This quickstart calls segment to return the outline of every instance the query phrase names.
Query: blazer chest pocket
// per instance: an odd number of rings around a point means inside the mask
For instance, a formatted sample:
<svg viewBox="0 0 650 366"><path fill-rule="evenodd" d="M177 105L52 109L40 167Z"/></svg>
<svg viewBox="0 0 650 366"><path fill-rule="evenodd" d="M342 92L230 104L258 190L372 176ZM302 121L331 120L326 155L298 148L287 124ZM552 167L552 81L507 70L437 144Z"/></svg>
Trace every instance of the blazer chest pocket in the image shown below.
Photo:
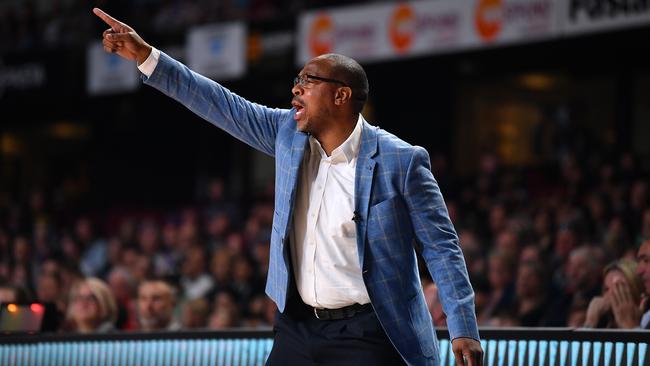
<svg viewBox="0 0 650 366"><path fill-rule="evenodd" d="M398 201L400 200L398 195L394 195L390 197L374 204L370 206L369 211L369 216L370 220L376 219L380 219L387 216L392 214L396 208L396 205L402 206L400 201L398 205Z"/></svg>
<svg viewBox="0 0 650 366"><path fill-rule="evenodd" d="M403 202L399 195L395 195L376 204L369 208L368 223L368 238L371 239L381 238L385 239L398 238L404 238L404 234L409 232L408 226L410 223L410 218Z"/></svg>

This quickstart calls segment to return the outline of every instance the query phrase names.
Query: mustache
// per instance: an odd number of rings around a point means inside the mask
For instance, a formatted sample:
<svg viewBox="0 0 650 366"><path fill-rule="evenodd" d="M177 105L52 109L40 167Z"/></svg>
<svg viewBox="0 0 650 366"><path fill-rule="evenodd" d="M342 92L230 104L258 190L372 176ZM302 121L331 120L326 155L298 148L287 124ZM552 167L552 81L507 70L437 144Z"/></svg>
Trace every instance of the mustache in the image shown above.
<svg viewBox="0 0 650 366"><path fill-rule="evenodd" d="M294 103L300 104L300 105L304 106L304 102L300 97L296 96L293 97L291 102Z"/></svg>

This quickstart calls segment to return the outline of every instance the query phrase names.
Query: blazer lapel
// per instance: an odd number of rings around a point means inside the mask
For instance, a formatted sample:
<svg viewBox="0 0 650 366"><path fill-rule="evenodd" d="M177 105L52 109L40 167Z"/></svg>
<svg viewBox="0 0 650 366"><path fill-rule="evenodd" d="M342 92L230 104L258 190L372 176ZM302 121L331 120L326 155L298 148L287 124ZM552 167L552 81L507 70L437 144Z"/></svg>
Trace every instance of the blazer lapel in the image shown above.
<svg viewBox="0 0 650 366"><path fill-rule="evenodd" d="M298 179L298 175L308 140L309 135L305 133L297 131L294 136L292 142L290 168L289 166L290 177L288 177L290 185L289 188L289 195L287 203L288 207L288 211L283 233L285 238L288 231L287 230L292 221L295 200L296 190Z"/></svg>
<svg viewBox="0 0 650 366"><path fill-rule="evenodd" d="M367 123L364 118L359 154L355 173L355 211L360 220L357 220L357 243L359 258L359 264L363 269L364 252L367 229L367 219L372 186L376 162L373 158L377 151L377 128Z"/></svg>

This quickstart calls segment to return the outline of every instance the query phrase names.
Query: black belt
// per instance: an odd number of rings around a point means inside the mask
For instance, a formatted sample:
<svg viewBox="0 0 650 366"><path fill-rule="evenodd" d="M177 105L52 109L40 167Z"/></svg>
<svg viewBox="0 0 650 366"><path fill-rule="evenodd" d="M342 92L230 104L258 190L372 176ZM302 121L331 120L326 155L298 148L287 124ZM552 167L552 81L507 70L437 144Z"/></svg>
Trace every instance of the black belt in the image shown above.
<svg viewBox="0 0 650 366"><path fill-rule="evenodd" d="M362 305L357 303L352 305L336 309L329 309L313 308L313 313L316 318L320 320L337 320L350 318L354 316L359 313L367 312L372 310L372 305L369 303Z"/></svg>

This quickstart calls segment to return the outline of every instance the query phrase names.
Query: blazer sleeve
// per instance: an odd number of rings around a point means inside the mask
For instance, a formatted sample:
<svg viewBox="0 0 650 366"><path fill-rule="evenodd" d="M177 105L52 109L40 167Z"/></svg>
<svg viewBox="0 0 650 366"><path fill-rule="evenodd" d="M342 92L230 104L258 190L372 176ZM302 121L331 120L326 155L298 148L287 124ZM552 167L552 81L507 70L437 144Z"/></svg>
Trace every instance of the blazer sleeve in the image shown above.
<svg viewBox="0 0 650 366"><path fill-rule="evenodd" d="M439 296L447 318L447 324L451 339L466 337L479 340L478 330L474 306L474 293L470 283L463 255L459 243L458 237L449 216L443 197L430 169L430 163L428 153L422 147L415 147L407 172L404 185L405 189L404 197L410 214L416 239L420 243L422 256L432 277L439 289Z"/></svg>
<svg viewBox="0 0 650 366"><path fill-rule="evenodd" d="M143 75L144 83L155 88L179 102L196 114L204 119L242 141L268 155L275 156L275 147L276 137L281 123L288 120L293 110L269 108L249 101L233 93L218 83L191 70L186 66L162 52L156 67L149 78Z"/></svg>

